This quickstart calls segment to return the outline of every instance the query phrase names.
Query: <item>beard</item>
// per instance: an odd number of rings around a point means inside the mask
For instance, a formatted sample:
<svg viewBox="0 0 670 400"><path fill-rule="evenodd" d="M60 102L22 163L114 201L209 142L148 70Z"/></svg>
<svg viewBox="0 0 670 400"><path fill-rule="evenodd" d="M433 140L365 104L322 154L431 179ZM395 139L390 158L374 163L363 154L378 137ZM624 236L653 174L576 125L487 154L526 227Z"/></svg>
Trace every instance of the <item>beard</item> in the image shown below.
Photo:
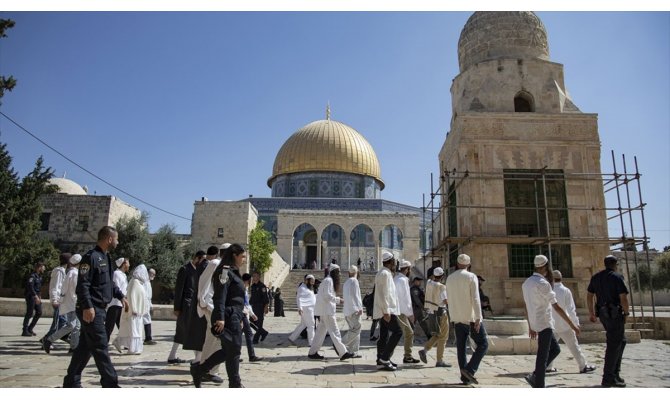
<svg viewBox="0 0 670 400"><path fill-rule="evenodd" d="M309 290L314 291L314 285L310 283L304 283L304 284Z"/></svg>

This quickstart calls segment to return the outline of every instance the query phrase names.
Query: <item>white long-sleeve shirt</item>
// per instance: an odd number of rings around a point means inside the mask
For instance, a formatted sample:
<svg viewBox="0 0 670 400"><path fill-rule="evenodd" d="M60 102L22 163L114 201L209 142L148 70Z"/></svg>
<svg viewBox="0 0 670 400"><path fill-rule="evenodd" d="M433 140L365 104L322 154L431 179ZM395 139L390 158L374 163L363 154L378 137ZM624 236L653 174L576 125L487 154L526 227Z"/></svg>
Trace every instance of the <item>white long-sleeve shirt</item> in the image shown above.
<svg viewBox="0 0 670 400"><path fill-rule="evenodd" d="M127 295L127 291L128 281L126 274L119 269L116 269L113 274L113 280L119 288L125 297ZM114 297L108 306L119 306L119 307L123 306L122 302Z"/></svg>
<svg viewBox="0 0 670 400"><path fill-rule="evenodd" d="M316 303L316 296L313 291L308 288L304 283L301 283L298 288L296 296L296 302L298 309L309 308L314 308Z"/></svg>
<svg viewBox="0 0 670 400"><path fill-rule="evenodd" d="M66 276L63 282L63 285L61 289L62 293L62 300L59 311L60 315L75 311L76 307L76 302L77 298L76 293L76 289L78 277L78 268L70 268L67 272Z"/></svg>
<svg viewBox="0 0 670 400"><path fill-rule="evenodd" d="M464 269L458 269L448 276L446 283L446 287L448 298L451 299L449 306L449 312L451 320L455 323L469 324L471 322L482 321L481 303L479 296L478 280L476 275Z"/></svg>
<svg viewBox="0 0 670 400"><path fill-rule="evenodd" d="M445 307L448 296L446 286L439 282L429 279L426 287L425 300L425 308L431 313L435 313L439 307Z"/></svg>
<svg viewBox="0 0 670 400"><path fill-rule="evenodd" d="M51 274L49 289L50 300L51 304L55 305L61 303L62 293L62 287L66 274L65 267L61 265L54 268Z"/></svg>
<svg viewBox="0 0 670 400"><path fill-rule="evenodd" d="M398 299L398 303L399 313L408 317L413 316L413 312L411 300L409 284L409 280L404 274L400 273L396 273L394 278L394 282Z"/></svg>
<svg viewBox="0 0 670 400"><path fill-rule="evenodd" d="M214 308L213 299L214 289L212 283L212 277L215 270L220 263L221 259L212 259L214 260L209 260L207 266L200 276L198 286L198 302L197 313L202 318L205 314L205 310L209 310L210 314Z"/></svg>
<svg viewBox="0 0 670 400"><path fill-rule="evenodd" d="M328 276L320 284L318 292L316 296L315 313L316 316L322 316L335 315L336 311L336 305L340 303L341 299L337 297L334 289L332 277Z"/></svg>
<svg viewBox="0 0 670 400"><path fill-rule="evenodd" d="M551 310L553 304L557 303L555 292L553 291L549 282L539 273L533 273L522 285L522 290L528 316L529 328L538 333L548 328L554 329L554 321Z"/></svg>
<svg viewBox="0 0 670 400"><path fill-rule="evenodd" d="M382 267L375 277L375 290L373 314L373 318L376 319L382 318L384 314L390 314L397 315L399 314L397 293L393 279L393 275L389 269L385 267Z"/></svg>
<svg viewBox="0 0 670 400"><path fill-rule="evenodd" d="M354 277L350 277L343 285L343 315L348 316L363 310L360 288L358 280Z"/></svg>
<svg viewBox="0 0 670 400"><path fill-rule="evenodd" d="M555 293L557 302L562 309L564 310L574 325L579 326L579 320L576 312L576 308L572 293L569 289L560 282L555 282L553 290ZM551 307L552 315L555 325L555 331L560 332L571 331L572 329L558 313Z"/></svg>

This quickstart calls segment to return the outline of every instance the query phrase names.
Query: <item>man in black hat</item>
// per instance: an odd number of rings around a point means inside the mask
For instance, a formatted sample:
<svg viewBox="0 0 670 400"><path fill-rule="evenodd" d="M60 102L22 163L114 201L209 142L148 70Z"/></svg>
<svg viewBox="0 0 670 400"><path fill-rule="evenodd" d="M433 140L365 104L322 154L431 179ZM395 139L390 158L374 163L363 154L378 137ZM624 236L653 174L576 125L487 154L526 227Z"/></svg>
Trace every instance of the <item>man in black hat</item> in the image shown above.
<svg viewBox="0 0 670 400"><path fill-rule="evenodd" d="M625 331L625 324L629 314L628 291L622 275L617 272L618 266L618 261L616 257L609 255L604 258L605 269L597 273L593 276L587 289L587 304L591 322L596 322L598 317L606 330L606 344L605 361L601 386L606 387L626 387L625 381L620 377L620 371L623 352L626 344ZM596 298L594 310L594 295Z"/></svg>

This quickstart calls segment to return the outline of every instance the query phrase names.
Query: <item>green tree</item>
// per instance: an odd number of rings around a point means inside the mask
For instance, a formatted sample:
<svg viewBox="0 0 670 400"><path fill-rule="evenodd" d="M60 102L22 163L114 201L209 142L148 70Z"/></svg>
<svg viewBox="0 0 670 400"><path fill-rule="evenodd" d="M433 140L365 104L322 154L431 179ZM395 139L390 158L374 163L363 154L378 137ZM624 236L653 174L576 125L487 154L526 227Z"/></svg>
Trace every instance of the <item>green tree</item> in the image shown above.
<svg viewBox="0 0 670 400"><path fill-rule="evenodd" d="M263 228L265 222L261 221L258 221L256 226L249 232L249 240L248 251L251 269L262 274L270 269L272 262L271 255L275 248L272 242L271 233Z"/></svg>
<svg viewBox="0 0 670 400"><path fill-rule="evenodd" d="M4 75L0 77L0 99L4 96L5 91L11 91L16 85L16 80L13 76L5 77ZM15 23L13 20L7 19L0 19L0 38L7 37L6 32L9 29L14 27Z"/></svg>
<svg viewBox="0 0 670 400"><path fill-rule="evenodd" d="M198 240L192 240L182 247L183 260L182 264L186 264L187 262L191 261L193 257L198 250L206 250L204 247L202 242Z"/></svg>
<svg viewBox="0 0 670 400"><path fill-rule="evenodd" d="M156 270L156 278L160 285L167 289L174 289L178 270L184 264L184 255L175 232L176 228L173 224L165 224L159 228L152 238L152 242L148 264Z"/></svg>
<svg viewBox="0 0 670 400"><path fill-rule="evenodd" d="M151 240L150 235L147 229L147 224L148 214L144 211L140 216L131 218L123 217L118 221L115 227L119 236L119 244L116 249L111 252L112 258L114 260L121 257L129 258L131 263L131 268L144 262L145 266L148 263L151 245Z"/></svg>
<svg viewBox="0 0 670 400"><path fill-rule="evenodd" d="M12 159L4 143L0 143L0 285L4 287L20 287L23 283L23 279L31 270L38 257L44 256L44 263L52 262L50 254L55 251L52 244L50 248L35 235L40 226L40 218L42 211L40 200L42 196L55 192L58 188L48 182L53 176L53 170L44 167L42 157L38 158L32 171L19 181L18 175L11 166ZM38 256L36 249L45 250Z"/></svg>

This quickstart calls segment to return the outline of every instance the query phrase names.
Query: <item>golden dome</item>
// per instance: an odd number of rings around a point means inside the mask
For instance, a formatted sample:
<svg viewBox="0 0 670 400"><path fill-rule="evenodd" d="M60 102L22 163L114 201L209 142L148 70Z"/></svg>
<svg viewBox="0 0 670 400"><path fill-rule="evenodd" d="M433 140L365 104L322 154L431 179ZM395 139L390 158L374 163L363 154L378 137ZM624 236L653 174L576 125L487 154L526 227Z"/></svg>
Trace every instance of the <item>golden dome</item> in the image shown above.
<svg viewBox="0 0 670 400"><path fill-rule="evenodd" d="M354 129L342 123L329 119L312 122L296 131L283 145L277 154L274 164L272 177L268 179L268 186L272 187L273 180L279 175L307 172L338 172L369 176L377 180L381 189L385 188L381 177L379 161L372 147L363 136Z"/></svg>

